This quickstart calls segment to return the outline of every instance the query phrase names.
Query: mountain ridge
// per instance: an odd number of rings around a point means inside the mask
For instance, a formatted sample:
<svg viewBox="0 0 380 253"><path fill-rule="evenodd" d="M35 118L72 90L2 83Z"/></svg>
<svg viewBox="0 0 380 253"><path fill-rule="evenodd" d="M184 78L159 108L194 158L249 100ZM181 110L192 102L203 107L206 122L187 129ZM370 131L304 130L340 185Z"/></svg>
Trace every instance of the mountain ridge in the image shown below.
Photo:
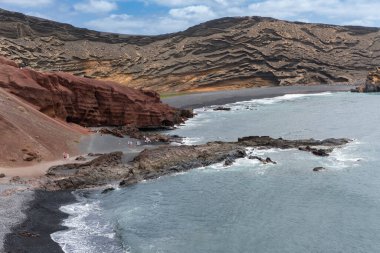
<svg viewBox="0 0 380 253"><path fill-rule="evenodd" d="M350 83L365 80L367 72L380 64L380 29L372 27L342 26L285 21L262 17L241 17L223 18L206 22L189 28L181 32L154 36L134 35L127 35L99 32L16 13L0 10L0 54L13 60L43 71L65 71L76 75L118 82L130 87L152 89L161 93L170 92L194 91L280 85Z"/></svg>

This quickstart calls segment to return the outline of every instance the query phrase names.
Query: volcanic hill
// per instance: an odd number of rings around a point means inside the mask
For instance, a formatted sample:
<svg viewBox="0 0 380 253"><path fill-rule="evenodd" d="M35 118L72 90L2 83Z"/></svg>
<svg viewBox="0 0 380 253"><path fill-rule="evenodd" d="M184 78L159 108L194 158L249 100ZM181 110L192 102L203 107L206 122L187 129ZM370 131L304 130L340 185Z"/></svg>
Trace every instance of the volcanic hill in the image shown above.
<svg viewBox="0 0 380 253"><path fill-rule="evenodd" d="M224 18L207 22L190 28L182 32L156 36L133 36L99 32L78 28L68 25L0 9L0 54L18 62L43 71L63 71L77 75L99 79L116 81L130 87L152 89L159 92L193 91L261 86L265 85L326 84L341 82L352 82L365 79L368 71L380 65L380 30L376 28L299 23L259 17L246 17Z"/></svg>

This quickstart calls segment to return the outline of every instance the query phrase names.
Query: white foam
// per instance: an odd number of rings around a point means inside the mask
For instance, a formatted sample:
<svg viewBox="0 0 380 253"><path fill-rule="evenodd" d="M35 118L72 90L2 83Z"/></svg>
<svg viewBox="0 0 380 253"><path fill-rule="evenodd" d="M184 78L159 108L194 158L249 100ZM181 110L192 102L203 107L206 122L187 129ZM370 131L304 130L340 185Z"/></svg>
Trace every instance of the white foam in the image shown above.
<svg viewBox="0 0 380 253"><path fill-rule="evenodd" d="M200 143L202 140L202 138L200 137L185 137L184 139L183 137L182 144L187 145L192 145Z"/></svg>
<svg viewBox="0 0 380 253"><path fill-rule="evenodd" d="M284 95L271 98L254 99L246 101L241 101L233 103L228 104L224 105L229 108L231 108L231 110L244 110L248 109L250 110L255 109L255 107L262 105L270 105L275 104L280 102L284 102L318 96L328 96L333 94L330 92L322 92L322 93L300 94L286 94ZM199 109L197 109L197 113L201 114L209 112L212 112L214 108L219 107L216 105L205 108ZM220 111L216 111L219 112L226 113L228 112Z"/></svg>
<svg viewBox="0 0 380 253"><path fill-rule="evenodd" d="M319 96L325 96L332 95L332 93L330 92L323 92L323 93L303 94L288 94L276 97L271 98L255 99L248 101L248 102L256 104L267 105L285 101L291 101L299 99L304 98ZM242 102L238 102L234 104L238 104Z"/></svg>
<svg viewBox="0 0 380 253"><path fill-rule="evenodd" d="M62 225L68 227L68 229L51 234L51 238L61 246L62 250L66 253L107 252L125 252L120 245L115 242L115 235L112 225L103 221L101 218L101 209L98 201L88 200L78 197L81 202L60 207L60 210L65 213L69 214L69 218L63 221Z"/></svg>
<svg viewBox="0 0 380 253"><path fill-rule="evenodd" d="M340 148L336 148L330 155L325 163L327 167L331 167L336 169L340 169L359 166L361 161L365 159L357 156L358 151L362 143L358 141L354 141L350 143L349 143L345 146Z"/></svg>

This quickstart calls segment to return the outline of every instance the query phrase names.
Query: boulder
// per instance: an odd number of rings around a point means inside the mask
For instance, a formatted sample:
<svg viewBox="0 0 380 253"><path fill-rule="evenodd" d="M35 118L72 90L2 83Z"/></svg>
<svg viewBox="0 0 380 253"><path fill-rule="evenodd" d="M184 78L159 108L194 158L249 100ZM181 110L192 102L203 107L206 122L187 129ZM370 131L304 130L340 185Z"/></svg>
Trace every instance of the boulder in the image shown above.
<svg viewBox="0 0 380 253"><path fill-rule="evenodd" d="M26 152L23 156L23 161L32 162L30 161L39 160L40 158L40 157L37 153L33 152Z"/></svg>

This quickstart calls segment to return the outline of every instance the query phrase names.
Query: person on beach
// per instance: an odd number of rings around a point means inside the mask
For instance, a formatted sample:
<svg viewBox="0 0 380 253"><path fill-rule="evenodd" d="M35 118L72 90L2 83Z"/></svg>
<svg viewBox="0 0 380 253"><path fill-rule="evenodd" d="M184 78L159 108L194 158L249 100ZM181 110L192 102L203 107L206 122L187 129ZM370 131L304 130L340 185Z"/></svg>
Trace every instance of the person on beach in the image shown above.
<svg viewBox="0 0 380 253"><path fill-rule="evenodd" d="M63 152L63 159L67 160L68 158L69 160L69 154L65 152Z"/></svg>

